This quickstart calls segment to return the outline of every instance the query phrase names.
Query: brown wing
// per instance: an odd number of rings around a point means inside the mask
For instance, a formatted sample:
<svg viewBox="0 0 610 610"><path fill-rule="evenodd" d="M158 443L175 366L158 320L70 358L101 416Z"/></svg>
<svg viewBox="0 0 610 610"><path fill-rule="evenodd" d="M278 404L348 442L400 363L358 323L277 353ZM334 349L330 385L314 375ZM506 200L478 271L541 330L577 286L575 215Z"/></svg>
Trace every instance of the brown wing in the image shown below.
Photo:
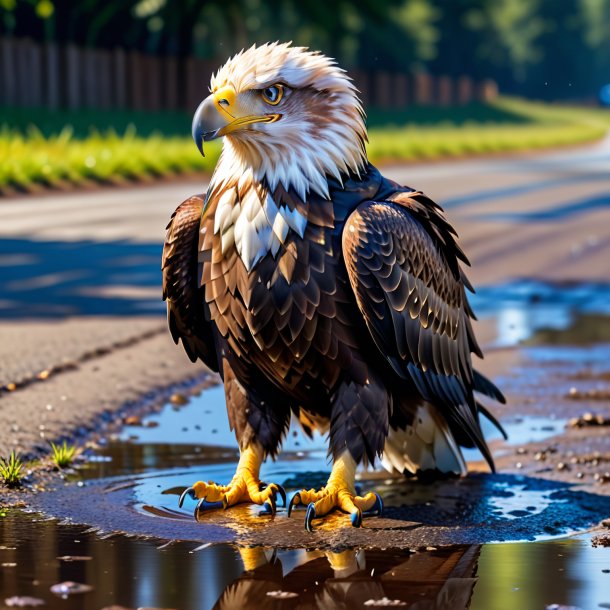
<svg viewBox="0 0 610 610"><path fill-rule="evenodd" d="M206 319L204 295L198 280L199 275L197 258L199 229L203 206L203 195L196 195L184 201L173 214L167 228L162 260L163 286L163 299L167 301L168 322L171 334L176 344L181 340L186 353L194 363L199 357L211 370L218 371L218 365L213 334L209 323Z"/></svg>
<svg viewBox="0 0 610 610"><path fill-rule="evenodd" d="M491 459L480 428L477 403L472 392L478 390L502 400L503 396L495 386L472 368L471 352L482 355L475 338L471 324L472 313L464 289L471 286L459 266L459 261L468 262L455 240L455 232L443 217L439 206L419 192L398 192L381 202L369 201L360 205L348 218L342 236L344 259L357 303L375 343L400 377L412 380L423 397L441 409L462 445L476 444L491 463Z"/></svg>

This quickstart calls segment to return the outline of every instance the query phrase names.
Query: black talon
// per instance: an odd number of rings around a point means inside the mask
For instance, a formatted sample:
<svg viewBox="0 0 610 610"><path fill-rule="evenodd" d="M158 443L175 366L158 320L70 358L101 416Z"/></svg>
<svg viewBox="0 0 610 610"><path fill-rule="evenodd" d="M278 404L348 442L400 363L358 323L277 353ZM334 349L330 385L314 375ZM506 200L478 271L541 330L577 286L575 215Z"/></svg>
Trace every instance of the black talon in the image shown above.
<svg viewBox="0 0 610 610"><path fill-rule="evenodd" d="M299 493L297 491L292 497L288 506L288 510L287 512L289 518L290 516L293 508L301 504L301 497Z"/></svg>
<svg viewBox="0 0 610 610"><path fill-rule="evenodd" d="M316 519L316 514L315 507L313 501L308 505L305 517L305 527L309 532L313 532L312 522L315 517Z"/></svg>
<svg viewBox="0 0 610 610"><path fill-rule="evenodd" d="M201 508L205 502L205 498L201 498L203 499L200 499L196 506L194 510L194 517L196 521L199 521L199 513L201 512Z"/></svg>
<svg viewBox="0 0 610 610"><path fill-rule="evenodd" d="M185 499L187 495L192 499L196 499L194 487L190 487L186 489L185 489L180 496L178 504L180 509L182 507Z"/></svg>
<svg viewBox="0 0 610 610"><path fill-rule="evenodd" d="M277 492L279 494L282 499L282 506L285 508L287 504L287 495L285 489L280 485L276 484Z"/></svg>
<svg viewBox="0 0 610 610"><path fill-rule="evenodd" d="M377 516L381 516L383 512L383 502L381 496L375 492L376 500L375 504L371 507L370 511L367 511L367 514L376 514Z"/></svg>
<svg viewBox="0 0 610 610"><path fill-rule="evenodd" d="M358 508L356 511L350 514L350 519L353 527L361 527L362 523L362 513L361 509Z"/></svg>
<svg viewBox="0 0 610 610"><path fill-rule="evenodd" d="M259 492L261 492L265 490L268 486L267 483L263 482L260 482L259 485L259 489L258 487Z"/></svg>
<svg viewBox="0 0 610 610"><path fill-rule="evenodd" d="M264 502L263 507L261 514L266 514L275 515L277 508L274 494L271 497Z"/></svg>

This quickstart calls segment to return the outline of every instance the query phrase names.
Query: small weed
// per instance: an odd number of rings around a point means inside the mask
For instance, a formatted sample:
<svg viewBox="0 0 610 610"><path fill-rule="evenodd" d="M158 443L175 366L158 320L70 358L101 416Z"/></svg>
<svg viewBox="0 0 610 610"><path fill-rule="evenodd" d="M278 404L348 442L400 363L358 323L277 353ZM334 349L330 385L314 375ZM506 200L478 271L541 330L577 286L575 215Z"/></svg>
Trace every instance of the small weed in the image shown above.
<svg viewBox="0 0 610 610"><path fill-rule="evenodd" d="M58 468L65 468L71 464L76 451L76 447L72 445L68 445L65 439L62 444L57 444L51 443L53 454L53 460Z"/></svg>
<svg viewBox="0 0 610 610"><path fill-rule="evenodd" d="M20 483L21 475L21 471L23 467L23 461L17 456L16 452L12 450L8 458L0 458L0 476L8 487L17 487Z"/></svg>

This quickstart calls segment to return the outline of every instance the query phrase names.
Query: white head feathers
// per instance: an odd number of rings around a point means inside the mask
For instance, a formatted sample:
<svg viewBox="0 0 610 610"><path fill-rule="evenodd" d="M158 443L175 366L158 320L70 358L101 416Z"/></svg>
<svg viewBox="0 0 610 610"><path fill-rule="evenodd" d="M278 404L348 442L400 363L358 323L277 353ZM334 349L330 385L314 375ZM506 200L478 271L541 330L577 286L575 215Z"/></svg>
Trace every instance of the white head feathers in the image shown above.
<svg viewBox="0 0 610 610"><path fill-rule="evenodd" d="M231 84L237 95L249 95L253 110L261 113L271 111L281 114L281 119L273 123L258 123L225 136L223 152L218 165L216 178L223 180L249 173L256 180L266 180L272 190L281 184L285 189L294 188L303 200L309 190L328 197L327 177L331 176L340 179L348 173L360 174L366 164L365 142L367 138L363 110L354 85L345 72L331 59L302 47L293 47L289 44L271 43L260 46L254 46L232 57L211 79L212 92ZM283 85L285 93L279 105L266 109L257 92L276 84Z"/></svg>

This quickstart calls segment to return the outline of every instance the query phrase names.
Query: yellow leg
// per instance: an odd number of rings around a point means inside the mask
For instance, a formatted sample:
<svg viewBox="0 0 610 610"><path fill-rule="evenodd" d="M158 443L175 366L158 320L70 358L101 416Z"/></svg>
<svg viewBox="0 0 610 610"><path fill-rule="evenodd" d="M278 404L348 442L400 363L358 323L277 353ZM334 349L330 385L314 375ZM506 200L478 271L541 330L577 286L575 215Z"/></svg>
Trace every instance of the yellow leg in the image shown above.
<svg viewBox="0 0 610 610"><path fill-rule="evenodd" d="M244 571L253 571L258 568L269 563L269 560L267 556L267 550L261 547L238 547L239 552L244 566Z"/></svg>
<svg viewBox="0 0 610 610"><path fill-rule="evenodd" d="M365 569L366 565L365 555L363 550L356 551L354 550L347 550L339 552L325 552L325 556L334 572L334 578L346 578L358 571Z"/></svg>
<svg viewBox="0 0 610 610"><path fill-rule="evenodd" d="M325 487L318 491L312 489L299 491L293 497L288 508L289 516L294 506L303 505L308 505L305 521L305 527L312 532L312 519L324 516L336 508L350 514L352 525L359 528L362 523L362 513L368 511L375 511L380 515L382 508L382 501L377 493L368 493L363 496L356 495L355 486L355 478L356 464L347 450L335 461L329 478Z"/></svg>
<svg viewBox="0 0 610 610"><path fill-rule="evenodd" d="M228 485L219 485L211 482L198 481L182 493L178 506L182 506L184 499L188 496L199 501L195 510L196 519L204 502L222 502L224 508L243 502L250 502L264 506L266 512L274 514L276 510L276 497L278 493L282 497L284 506L286 505L286 495L284 490L280 485L274 484L267 485L260 481L259 473L263 458L263 452L261 447L257 445L250 445L241 452L240 459L234 476Z"/></svg>

